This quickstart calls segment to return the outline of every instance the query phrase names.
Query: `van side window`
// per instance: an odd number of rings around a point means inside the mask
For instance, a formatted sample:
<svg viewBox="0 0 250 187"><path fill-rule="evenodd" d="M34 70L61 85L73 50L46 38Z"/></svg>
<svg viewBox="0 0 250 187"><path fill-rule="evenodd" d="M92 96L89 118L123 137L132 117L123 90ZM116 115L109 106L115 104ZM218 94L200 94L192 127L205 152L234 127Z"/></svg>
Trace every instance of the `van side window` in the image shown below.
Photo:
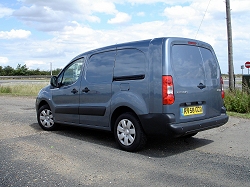
<svg viewBox="0 0 250 187"><path fill-rule="evenodd" d="M115 56L116 51L106 51L108 52L98 53L91 56L87 65L86 75L86 80L90 83L112 83L113 71Z"/></svg>
<svg viewBox="0 0 250 187"><path fill-rule="evenodd" d="M79 59L70 64L59 76L58 79L58 83L61 83L62 86L65 86L70 85L76 82L78 79L81 73L83 64L84 62L84 58L80 59Z"/></svg>
<svg viewBox="0 0 250 187"><path fill-rule="evenodd" d="M124 49L120 50L117 50L114 72L114 79L117 80L126 80L143 79L145 75L146 62L146 58L144 54L144 53L139 50L135 49Z"/></svg>

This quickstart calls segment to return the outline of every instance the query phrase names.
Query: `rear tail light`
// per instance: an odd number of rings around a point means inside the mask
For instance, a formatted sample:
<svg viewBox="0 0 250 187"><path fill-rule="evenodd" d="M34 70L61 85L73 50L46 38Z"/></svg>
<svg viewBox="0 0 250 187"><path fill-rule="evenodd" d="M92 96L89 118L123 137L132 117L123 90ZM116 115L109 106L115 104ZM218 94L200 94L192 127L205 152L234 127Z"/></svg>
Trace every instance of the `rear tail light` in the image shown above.
<svg viewBox="0 0 250 187"><path fill-rule="evenodd" d="M174 89L173 80L172 76L167 75L163 75L165 76L162 76L162 95L163 105L169 105L173 104L175 100L174 95Z"/></svg>
<svg viewBox="0 0 250 187"><path fill-rule="evenodd" d="M225 96L224 88L224 84L222 76L220 79L221 83L221 94L223 100Z"/></svg>

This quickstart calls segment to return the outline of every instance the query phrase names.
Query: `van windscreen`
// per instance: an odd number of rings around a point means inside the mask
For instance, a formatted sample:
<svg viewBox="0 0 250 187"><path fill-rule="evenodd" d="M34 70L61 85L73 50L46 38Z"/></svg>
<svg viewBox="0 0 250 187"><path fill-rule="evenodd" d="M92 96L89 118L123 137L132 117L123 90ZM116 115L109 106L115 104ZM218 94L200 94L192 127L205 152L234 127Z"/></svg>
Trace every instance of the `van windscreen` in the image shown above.
<svg viewBox="0 0 250 187"><path fill-rule="evenodd" d="M207 86L214 86L219 84L219 67L217 62L213 54L209 49L195 46L185 45L173 45L171 55L172 53L172 60L171 64L179 85L186 87L187 86L196 86L201 83Z"/></svg>

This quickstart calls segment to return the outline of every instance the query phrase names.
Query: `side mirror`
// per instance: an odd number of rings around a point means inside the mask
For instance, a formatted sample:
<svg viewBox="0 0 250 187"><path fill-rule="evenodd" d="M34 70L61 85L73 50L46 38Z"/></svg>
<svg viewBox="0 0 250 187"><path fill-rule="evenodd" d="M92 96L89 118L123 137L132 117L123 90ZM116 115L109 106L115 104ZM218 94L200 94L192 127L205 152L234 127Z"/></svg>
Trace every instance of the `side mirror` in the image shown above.
<svg viewBox="0 0 250 187"><path fill-rule="evenodd" d="M58 86L57 76L52 76L50 82L51 86L55 87L59 87Z"/></svg>

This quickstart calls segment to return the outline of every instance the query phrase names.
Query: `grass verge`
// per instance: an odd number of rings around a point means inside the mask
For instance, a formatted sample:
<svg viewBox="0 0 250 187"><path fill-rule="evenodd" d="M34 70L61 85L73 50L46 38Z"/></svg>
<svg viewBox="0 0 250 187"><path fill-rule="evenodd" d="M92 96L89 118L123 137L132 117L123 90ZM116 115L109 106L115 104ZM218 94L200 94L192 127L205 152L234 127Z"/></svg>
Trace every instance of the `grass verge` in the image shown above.
<svg viewBox="0 0 250 187"><path fill-rule="evenodd" d="M250 113L246 113L242 114L244 113L239 113L235 112L227 111L227 114L230 116L241 118L248 119L250 119Z"/></svg>
<svg viewBox="0 0 250 187"><path fill-rule="evenodd" d="M21 84L11 84L1 85L0 88L0 95L4 95L19 96L37 96L38 92L44 87L49 84L47 83L41 83L25 84L19 83Z"/></svg>

